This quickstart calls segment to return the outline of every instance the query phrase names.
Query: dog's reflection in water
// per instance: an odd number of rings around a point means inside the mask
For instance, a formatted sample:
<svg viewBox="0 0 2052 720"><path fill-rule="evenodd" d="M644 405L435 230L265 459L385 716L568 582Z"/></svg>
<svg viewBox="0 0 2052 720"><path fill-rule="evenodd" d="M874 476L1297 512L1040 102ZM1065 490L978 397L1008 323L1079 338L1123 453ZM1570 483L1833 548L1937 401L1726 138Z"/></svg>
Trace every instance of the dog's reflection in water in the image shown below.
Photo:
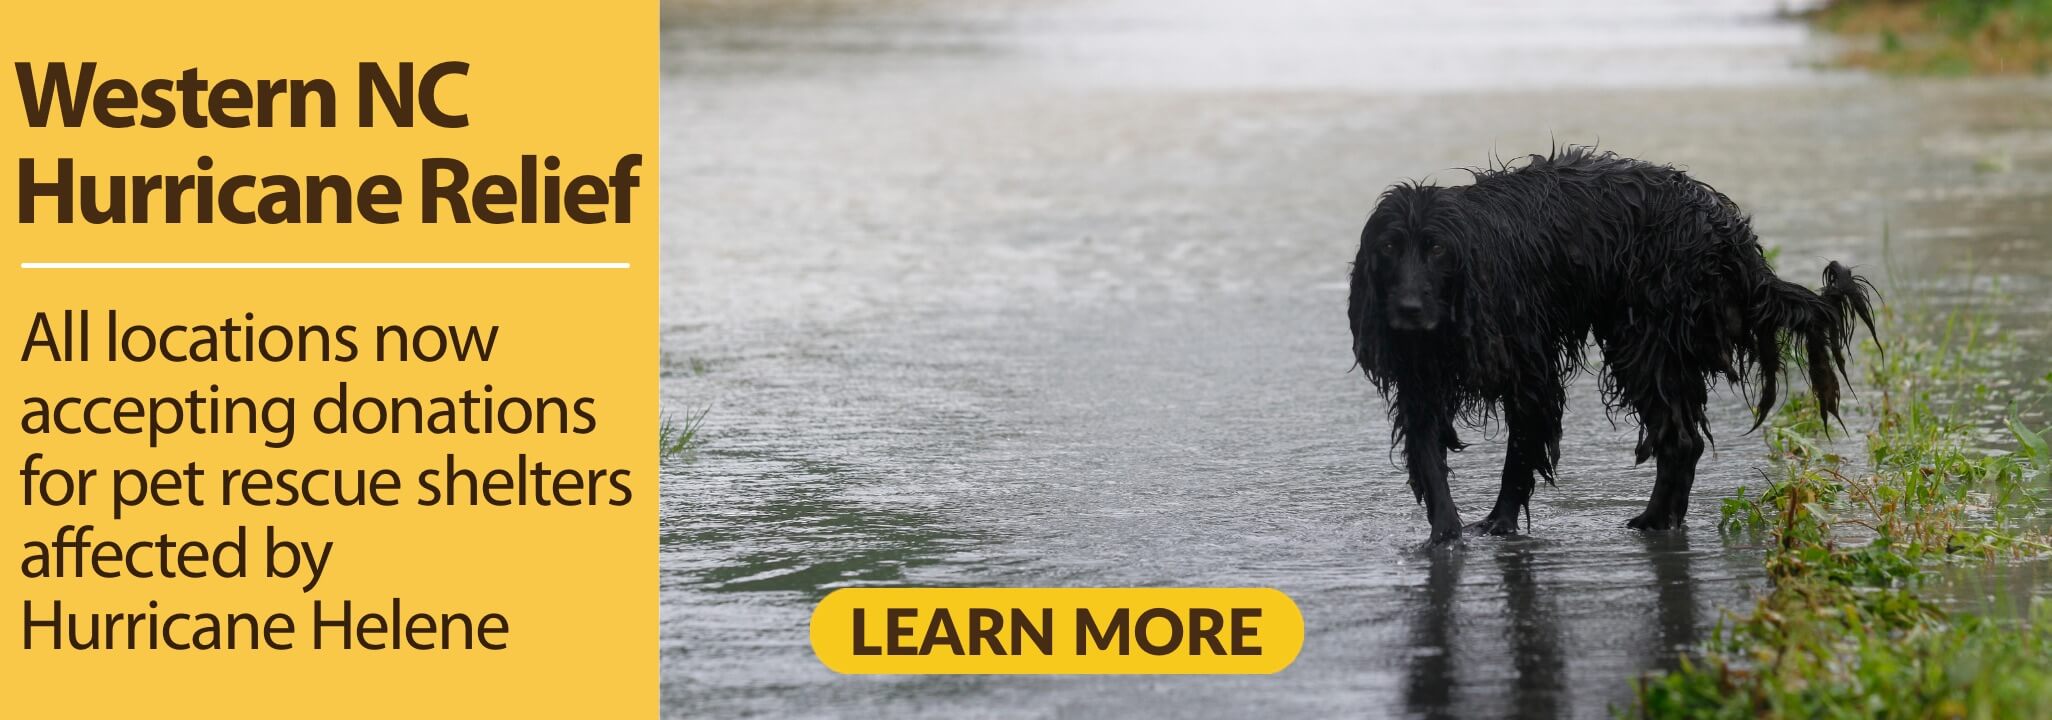
<svg viewBox="0 0 2052 720"><path fill-rule="evenodd" d="M1640 538L1652 576L1651 598L1634 598L1607 587L1600 591L1610 599L1601 607L1589 604L1596 598L1562 598L1573 588L1542 583L1547 546L1533 541L1488 542L1428 550L1421 555L1427 567L1424 585L1417 589L1409 641L1413 652L1405 671L1404 695L1407 712L1418 717L1559 717L1593 712L1619 693L1634 671L1675 669L1683 652L1700 642L1699 613L1690 576L1689 544L1686 532L1652 533ZM1635 647L1626 647L1626 669L1591 668L1566 653L1570 641L1583 632L1582 646L1613 647L1623 638L1643 638ZM1571 673L1594 695L1571 707L1568 697Z"/></svg>
<svg viewBox="0 0 2052 720"><path fill-rule="evenodd" d="M1436 717L1449 715L1452 705L1457 656L1454 617L1455 596L1465 555L1460 548L1440 548L1424 552L1429 565L1426 585L1422 589L1420 612L1414 617L1410 641L1413 655L1407 670L1405 690L1406 705L1413 713Z"/></svg>
<svg viewBox="0 0 2052 720"><path fill-rule="evenodd" d="M1646 547L1646 555L1657 589L1656 627L1643 651L1641 666L1665 671L1678 670L1682 656L1701 642L1700 616L1695 595L1696 580L1692 579L1690 543L1687 532L1650 533L1640 538Z"/></svg>

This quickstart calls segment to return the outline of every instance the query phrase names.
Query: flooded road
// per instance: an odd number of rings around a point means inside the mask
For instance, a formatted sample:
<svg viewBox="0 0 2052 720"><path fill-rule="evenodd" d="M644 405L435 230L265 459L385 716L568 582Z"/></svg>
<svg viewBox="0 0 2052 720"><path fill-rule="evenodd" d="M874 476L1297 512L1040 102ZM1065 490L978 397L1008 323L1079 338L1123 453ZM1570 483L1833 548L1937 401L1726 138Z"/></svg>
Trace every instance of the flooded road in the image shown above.
<svg viewBox="0 0 2052 720"><path fill-rule="evenodd" d="M1716 504L1767 464L1740 396L1716 395L1717 448L1703 459L1687 531L1650 537L1623 528L1651 491L1652 468L1631 466L1633 427L1608 421L1587 377L1571 391L1558 486L1539 488L1527 537L1473 540L1454 553L1413 554L1427 528L1390 451L1384 406L1350 363L1344 280L1362 222L1380 190L1404 177L1465 182L1458 169L1578 141L1688 168L1747 207L1784 276L1812 284L1828 258L1864 266L1880 280L1885 223L1900 286L1952 303L1996 285L2015 299L1998 314L2042 373L2052 272L2052 96L2040 80L1897 81L1813 68L1830 46L1764 2L1359 4L1346 2L809 2L666 4L664 51L664 406L680 415L711 407L696 456L665 467L662 515L662 695L669 716L1128 717L1600 715L1631 697L1627 677L1663 668L1763 585L1758 550L1717 534ZM839 677L811 657L805 620L825 592L847 586L1275 586L1297 600L1308 625L1303 653L1289 670L1263 677ZM1493 427L1454 459L1454 497L1471 521L1494 499L1503 440Z"/></svg>

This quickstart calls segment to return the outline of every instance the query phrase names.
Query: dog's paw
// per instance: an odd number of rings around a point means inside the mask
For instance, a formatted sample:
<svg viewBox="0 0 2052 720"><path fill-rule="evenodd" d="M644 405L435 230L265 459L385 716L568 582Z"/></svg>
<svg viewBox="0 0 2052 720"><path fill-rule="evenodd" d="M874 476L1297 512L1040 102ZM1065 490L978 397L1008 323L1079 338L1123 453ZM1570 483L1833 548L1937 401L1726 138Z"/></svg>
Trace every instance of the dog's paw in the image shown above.
<svg viewBox="0 0 2052 720"><path fill-rule="evenodd" d="M1449 529L1436 530L1429 536L1427 541L1418 548L1422 552L1460 543L1464 540L1462 528L1458 525Z"/></svg>
<svg viewBox="0 0 2052 720"><path fill-rule="evenodd" d="M1682 523L1680 518L1664 513L1655 514L1648 512L1635 517L1627 521L1626 526L1632 529L1644 531L1662 531L1680 527Z"/></svg>
<svg viewBox="0 0 2052 720"><path fill-rule="evenodd" d="M1460 552L1465 546L1465 539L1459 536L1445 539L1430 540L1411 549L1411 552L1418 556L1431 556L1438 553L1449 553Z"/></svg>
<svg viewBox="0 0 2052 720"><path fill-rule="evenodd" d="M1463 528L1464 535L1477 536L1481 535L1498 536L1518 535L1519 530L1516 518L1499 518L1492 515L1476 522L1469 524Z"/></svg>

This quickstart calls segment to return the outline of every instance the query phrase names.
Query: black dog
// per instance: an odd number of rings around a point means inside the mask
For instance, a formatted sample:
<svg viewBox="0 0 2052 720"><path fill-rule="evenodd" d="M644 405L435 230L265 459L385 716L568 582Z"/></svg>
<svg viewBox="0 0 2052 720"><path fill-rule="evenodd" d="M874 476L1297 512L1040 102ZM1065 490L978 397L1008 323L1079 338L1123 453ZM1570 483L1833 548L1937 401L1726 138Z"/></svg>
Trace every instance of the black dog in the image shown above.
<svg viewBox="0 0 2052 720"><path fill-rule="evenodd" d="M1509 435L1500 493L1492 511L1473 528L1492 534L1513 533L1535 486L1534 472L1553 482L1567 383L1582 369L1585 341L1592 333L1603 354L1601 391L1609 408L1635 416L1640 427L1637 462L1657 457L1656 481L1646 510L1627 525L1650 531L1682 524L1696 467L1710 433L1704 410L1709 382L1717 375L1737 384L1756 376L1762 388L1754 429L1775 405L1783 337L1803 339L1811 385L1821 409L1834 418L1855 313L1874 334L1867 292L1872 286L1835 261L1826 267L1821 295L1774 276L1745 217L1729 198L1681 171L1574 145L1519 166L1474 170L1472 185L1449 187L1402 183L1384 192L1366 224L1351 275L1348 313L1357 361L1390 404L1394 440L1403 444L1412 489L1428 511L1434 543L1457 537L1463 528L1449 493L1446 451L1463 449L1453 422L1483 423L1500 410Z"/></svg>

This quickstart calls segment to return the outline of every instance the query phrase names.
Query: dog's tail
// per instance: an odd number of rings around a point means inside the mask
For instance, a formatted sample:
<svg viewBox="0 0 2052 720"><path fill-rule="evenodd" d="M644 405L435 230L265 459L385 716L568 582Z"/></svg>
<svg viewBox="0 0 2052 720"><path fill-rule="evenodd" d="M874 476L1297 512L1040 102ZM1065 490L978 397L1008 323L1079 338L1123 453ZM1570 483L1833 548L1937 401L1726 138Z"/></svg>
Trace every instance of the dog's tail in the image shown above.
<svg viewBox="0 0 2052 720"><path fill-rule="evenodd" d="M1858 317L1878 345L1869 293L1877 293L1870 282L1834 260L1823 271L1824 287L1820 293L1776 278L1768 279L1755 303L1755 321L1752 326L1755 359L1759 363L1762 389L1753 430L1761 426L1777 400L1777 385L1782 368L1781 337L1803 339L1810 384L1824 418L1838 418L1840 379L1850 380L1845 368L1845 356L1854 338L1853 318Z"/></svg>

